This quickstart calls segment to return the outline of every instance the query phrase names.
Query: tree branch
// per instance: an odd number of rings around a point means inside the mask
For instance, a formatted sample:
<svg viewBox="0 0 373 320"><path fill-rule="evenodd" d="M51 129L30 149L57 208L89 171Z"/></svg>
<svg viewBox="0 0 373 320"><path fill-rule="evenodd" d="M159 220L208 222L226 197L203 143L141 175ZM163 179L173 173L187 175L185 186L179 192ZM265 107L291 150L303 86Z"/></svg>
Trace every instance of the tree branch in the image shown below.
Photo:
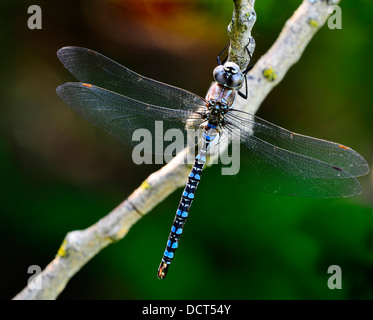
<svg viewBox="0 0 373 320"><path fill-rule="evenodd" d="M228 28L228 33L230 40L229 60L236 63L240 66L241 70L244 70L250 61L249 60L249 56L246 50L247 45L252 56L255 49L255 40L251 35L251 31L253 27L256 20L256 13L254 9L255 0L233 0L234 8L233 13L232 20Z"/></svg>
<svg viewBox="0 0 373 320"><path fill-rule="evenodd" d="M248 100L237 99L234 107L252 114L255 114L263 101L271 90L283 79L287 72L299 59L310 41L315 34L326 22L330 14L328 12L329 0L304 0L303 2L294 13L292 17L286 22L279 36L268 52L259 59L247 77L249 92ZM333 0L333 4L338 4L341 0Z"/></svg>
<svg viewBox="0 0 373 320"><path fill-rule="evenodd" d="M15 299L56 299L63 290L68 282L88 261L108 245L123 238L134 224L154 207L178 188L184 186L191 167L182 162L187 151L184 150L160 170L152 174L122 203L106 216L87 229L69 232L66 236L55 258L38 276L42 286L42 289L33 289L29 285L13 298ZM278 84L292 65L298 61L305 48L318 29L325 24L329 15L327 1L317 0L304 0L300 6L293 15L286 23L280 35L272 47L256 64L247 77L249 90L249 98L245 100L238 97L235 107L250 113L255 114L260 105L272 88ZM243 70L249 62L249 57L245 48L250 42L249 49L252 55L255 48L255 42L251 36L251 30L257 18L253 7L255 0L234 0L234 11L232 21L228 29L231 46L229 52L229 60L238 63ZM334 4L340 3L336 0Z"/></svg>

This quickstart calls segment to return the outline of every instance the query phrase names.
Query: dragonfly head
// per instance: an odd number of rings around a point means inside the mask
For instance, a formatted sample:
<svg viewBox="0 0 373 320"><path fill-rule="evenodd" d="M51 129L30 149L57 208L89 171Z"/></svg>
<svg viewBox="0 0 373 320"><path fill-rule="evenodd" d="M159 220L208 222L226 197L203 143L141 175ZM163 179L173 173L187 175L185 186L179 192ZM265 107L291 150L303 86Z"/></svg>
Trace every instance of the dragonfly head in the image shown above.
<svg viewBox="0 0 373 320"><path fill-rule="evenodd" d="M216 81L220 84L226 87L234 89L239 89L242 85L244 80L244 76L241 71L239 67L236 63L227 61L224 65L220 65L215 68L213 72L213 76L215 80Z"/></svg>

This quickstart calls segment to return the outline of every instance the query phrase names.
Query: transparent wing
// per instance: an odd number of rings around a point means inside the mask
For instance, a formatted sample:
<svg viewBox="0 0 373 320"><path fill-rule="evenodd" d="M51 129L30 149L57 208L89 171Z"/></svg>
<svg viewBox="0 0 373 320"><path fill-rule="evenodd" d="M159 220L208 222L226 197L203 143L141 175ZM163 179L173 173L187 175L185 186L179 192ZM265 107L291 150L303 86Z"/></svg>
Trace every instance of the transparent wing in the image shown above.
<svg viewBox="0 0 373 320"><path fill-rule="evenodd" d="M166 108L183 110L188 111L196 111L200 106L206 104L204 99L190 92L140 75L95 51L79 47L70 46L62 48L57 52L58 57L65 66L79 81L96 85L97 86L123 95L136 100L149 104L166 107Z"/></svg>
<svg viewBox="0 0 373 320"><path fill-rule="evenodd" d="M242 111L232 110L227 116L231 124L235 127L239 127L250 144L251 133L257 138L279 148L312 158L317 159L323 162L328 163L347 172L352 176L356 177L366 175L369 171L369 167L367 162L362 156L352 149L341 144L294 133L262 119L258 117ZM315 169L314 175L320 174L323 177L323 171L319 172Z"/></svg>
<svg viewBox="0 0 373 320"><path fill-rule="evenodd" d="M172 109L149 104L129 98L117 93L92 85L72 82L59 86L56 91L59 96L78 113L98 127L117 138L122 142L129 145L137 145L140 141L133 141L133 134L137 129L138 134L142 136L144 132L150 132L146 136L151 138L152 153L163 154L168 145L173 142L178 151L182 150L187 143L184 132L186 120L194 116L192 111ZM156 150L154 138L163 141L163 134L170 129L177 129L181 134L176 137L174 141L164 142L163 150ZM173 154L176 152L170 149L168 153ZM199 118L195 121L201 121Z"/></svg>
<svg viewBox="0 0 373 320"><path fill-rule="evenodd" d="M240 171L235 177L249 187L254 187L270 193L288 195L323 198L344 197L356 195L361 193L361 186L354 176L363 175L369 170L364 159L354 151L346 147L327 141L299 135L286 130L252 115L234 111L227 116L228 123L224 131L225 135L232 135L236 139L240 139ZM347 159L339 159L345 155Z"/></svg>

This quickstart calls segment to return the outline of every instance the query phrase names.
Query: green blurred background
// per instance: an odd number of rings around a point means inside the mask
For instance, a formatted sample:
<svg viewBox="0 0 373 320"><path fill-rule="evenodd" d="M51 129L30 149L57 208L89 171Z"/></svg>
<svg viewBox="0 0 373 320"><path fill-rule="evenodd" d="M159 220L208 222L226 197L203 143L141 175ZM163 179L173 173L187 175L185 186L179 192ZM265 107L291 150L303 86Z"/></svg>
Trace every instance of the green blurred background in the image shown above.
<svg viewBox="0 0 373 320"><path fill-rule="evenodd" d="M95 50L146 76L204 95L211 81L217 55L228 40L226 31L232 15L232 1L186 0L37 1L43 12L42 30L28 30L27 25L29 1L9 1L1 1L0 100L0 234L2 283L0 298L9 299L25 287L28 278L27 269L30 265L46 266L54 257L67 231L89 227L125 199L157 166L137 166L132 163L131 150L78 116L56 96L55 89L58 85L74 79L56 57L56 50L67 45L78 45ZM69 282L59 299L373 299L373 218L372 175L360 179L365 192L360 196L344 199L311 199L275 196L237 186L234 180L220 175L219 167L213 166L204 173L183 237L181 247L165 281L157 280L156 273L182 189L178 190L137 223L123 240L108 247L91 261ZM373 146L371 89L372 61L372 0L343 0L341 4L343 16L342 30L331 30L325 27L317 33L298 63L291 69L282 83L269 96L258 112L259 116L293 131L342 143L355 149L372 164ZM254 61L267 51L301 0L256 0L257 20L252 32L257 44ZM342 269L342 290L330 290L327 286L329 265L339 265Z"/></svg>

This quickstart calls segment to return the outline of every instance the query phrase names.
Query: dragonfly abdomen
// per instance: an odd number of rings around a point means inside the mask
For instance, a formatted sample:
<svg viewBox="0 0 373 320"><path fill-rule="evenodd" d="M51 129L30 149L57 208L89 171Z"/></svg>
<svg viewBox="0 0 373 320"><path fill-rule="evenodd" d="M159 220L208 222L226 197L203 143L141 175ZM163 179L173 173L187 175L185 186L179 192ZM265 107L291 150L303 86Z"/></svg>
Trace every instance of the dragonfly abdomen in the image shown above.
<svg viewBox="0 0 373 320"><path fill-rule="evenodd" d="M200 152L197 156L191 171L189 175L187 183L185 187L175 216L168 239L167 244L160 266L158 270L158 278L165 278L169 264L171 264L175 252L178 247L179 241L186 221L189 214L189 211L194 198L197 187L201 177L202 170L205 164L206 160L206 152Z"/></svg>
<svg viewBox="0 0 373 320"><path fill-rule="evenodd" d="M181 198L171 229L164 254L158 270L158 278L164 279L167 273L168 268L174 256L175 251L178 247L179 241L186 221L189 214L189 211L194 198L196 190L200 181L203 168L206 163L206 156L209 145L215 138L217 134L216 130L210 129L204 131L203 140L203 144L198 154L195 159L194 164L188 178L188 180L183 192Z"/></svg>

